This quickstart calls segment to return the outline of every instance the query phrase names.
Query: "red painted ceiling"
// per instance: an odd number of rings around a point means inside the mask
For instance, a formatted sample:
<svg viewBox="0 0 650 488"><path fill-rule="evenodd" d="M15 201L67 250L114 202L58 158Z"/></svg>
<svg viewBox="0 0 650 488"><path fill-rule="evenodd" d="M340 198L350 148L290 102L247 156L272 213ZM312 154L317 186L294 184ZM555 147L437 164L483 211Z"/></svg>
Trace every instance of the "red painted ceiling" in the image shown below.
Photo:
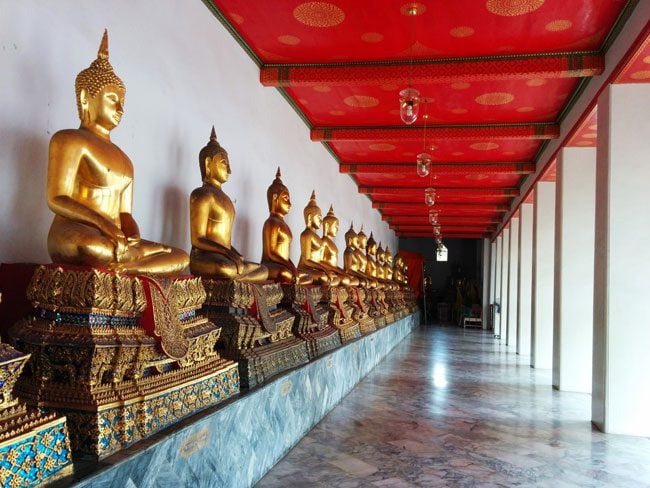
<svg viewBox="0 0 650 488"><path fill-rule="evenodd" d="M376 0L371 3L354 0L305 1L301 0L214 0L214 12L259 63L261 83L281 89L310 126L312 140L326 144L343 174L348 172L399 236L433 236L428 219L429 208L424 203L424 188L437 188L437 204L443 237L483 238L494 232L528 175L547 162L537 160L546 142L559 136L560 123L586 78L603 72L607 37L617 33L616 23L637 4L634 0L469 0L408 2L401 0ZM650 36L639 41L617 77L619 82L650 80ZM418 121L412 126L403 125L399 116L398 92L409 85L418 89L424 98ZM595 110L582 118L565 145L594 145L596 134ZM426 149L433 161L430 175L420 179L415 170L416 155ZM416 16L407 15L410 7L416 6ZM555 177L550 166L543 177Z"/></svg>

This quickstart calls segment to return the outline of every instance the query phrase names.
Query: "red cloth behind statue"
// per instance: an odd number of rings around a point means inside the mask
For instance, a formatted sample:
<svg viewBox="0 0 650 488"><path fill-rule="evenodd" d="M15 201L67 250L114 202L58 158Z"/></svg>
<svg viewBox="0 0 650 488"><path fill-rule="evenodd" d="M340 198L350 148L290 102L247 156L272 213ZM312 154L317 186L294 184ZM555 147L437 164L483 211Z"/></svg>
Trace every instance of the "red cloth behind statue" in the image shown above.
<svg viewBox="0 0 650 488"><path fill-rule="evenodd" d="M423 294L422 287L422 268L424 260L424 256L419 253L399 250L399 254L407 265L408 267L408 271L407 280L409 285L416 293L418 297Z"/></svg>
<svg viewBox="0 0 650 488"><path fill-rule="evenodd" d="M26 296L26 290L33 275L34 271L38 265L33 263L2 263L0 266L0 293L2 293L2 303L0 303L0 333L2 342L8 342L8 329L19 320L28 316L32 309L31 305Z"/></svg>

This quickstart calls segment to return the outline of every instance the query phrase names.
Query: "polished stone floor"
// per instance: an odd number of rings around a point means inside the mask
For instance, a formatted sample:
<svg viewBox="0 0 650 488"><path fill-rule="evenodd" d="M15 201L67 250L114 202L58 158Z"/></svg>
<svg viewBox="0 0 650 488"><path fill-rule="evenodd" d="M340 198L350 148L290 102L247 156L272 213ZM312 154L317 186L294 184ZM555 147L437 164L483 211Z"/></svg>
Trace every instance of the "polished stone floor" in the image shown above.
<svg viewBox="0 0 650 488"><path fill-rule="evenodd" d="M530 369L527 357L517 356L489 334L479 330L464 330L454 327L420 327L398 346L328 415L257 484L259 488L281 487L392 488L446 486L473 487L504 486L577 487L650 486L650 439L601 434L590 425L590 395L553 391L550 371Z"/></svg>

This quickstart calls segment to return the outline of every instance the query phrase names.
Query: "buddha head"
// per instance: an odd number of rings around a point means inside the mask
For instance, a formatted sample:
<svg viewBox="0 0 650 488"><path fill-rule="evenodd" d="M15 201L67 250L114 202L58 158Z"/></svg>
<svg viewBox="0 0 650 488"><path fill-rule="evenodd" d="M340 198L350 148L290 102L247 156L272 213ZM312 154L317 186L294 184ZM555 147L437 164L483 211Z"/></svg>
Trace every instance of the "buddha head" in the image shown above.
<svg viewBox="0 0 650 488"><path fill-rule="evenodd" d="M361 250L365 250L367 245L367 241L368 239L366 235L363 231L363 224L357 236L357 239L358 243L357 248Z"/></svg>
<svg viewBox="0 0 650 488"><path fill-rule="evenodd" d="M366 248L367 246L367 253L370 255L376 255L377 248L377 244L373 236L373 235L372 231L369 238L367 241Z"/></svg>
<svg viewBox="0 0 650 488"><path fill-rule="evenodd" d="M347 246L356 249L357 247L357 242L358 240L357 235L353 228L353 223L351 223L351 225L348 231L344 235L346 243Z"/></svg>
<svg viewBox="0 0 650 488"><path fill-rule="evenodd" d="M391 253L388 244L385 250L385 256L386 262L392 269L393 265L393 257Z"/></svg>
<svg viewBox="0 0 650 488"><path fill-rule="evenodd" d="M289 211L291 207L290 196L288 188L282 183L280 168L278 167L274 181L267 190L267 201L270 213L282 216L286 215Z"/></svg>
<svg viewBox="0 0 650 488"><path fill-rule="evenodd" d="M115 73L109 61L108 40L107 30L105 31L98 52L97 59L92 62L90 66L78 74L75 81L75 88L78 113L83 126L98 126L108 132L118 125L122 118L125 92L125 87L122 81Z"/></svg>
<svg viewBox="0 0 650 488"><path fill-rule="evenodd" d="M321 228L322 220L322 214L321 210L317 204L316 199L315 190L313 190L308 203L303 212L304 216L305 223L308 228L317 229Z"/></svg>
<svg viewBox="0 0 650 488"><path fill-rule="evenodd" d="M210 180L215 180L221 183L226 182L231 173L227 151L221 147L217 139L215 130L213 125L212 129L210 139L206 146L202 148L199 154L199 161L202 179L203 181Z"/></svg>
<svg viewBox="0 0 650 488"><path fill-rule="evenodd" d="M380 265L384 267L386 260L385 252L383 248L381 243L379 243L377 250L377 260Z"/></svg>
<svg viewBox="0 0 650 488"><path fill-rule="evenodd" d="M333 210L333 206L331 205L327 214L323 219L324 235L332 238L336 236L338 232L339 228L339 220L335 215Z"/></svg>

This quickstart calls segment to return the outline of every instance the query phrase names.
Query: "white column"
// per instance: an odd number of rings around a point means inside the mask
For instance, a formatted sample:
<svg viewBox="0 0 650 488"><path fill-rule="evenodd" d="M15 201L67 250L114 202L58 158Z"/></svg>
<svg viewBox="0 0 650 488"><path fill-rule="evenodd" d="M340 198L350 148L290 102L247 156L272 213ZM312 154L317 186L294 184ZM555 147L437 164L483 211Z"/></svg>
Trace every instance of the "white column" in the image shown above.
<svg viewBox="0 0 650 488"><path fill-rule="evenodd" d="M602 94L598 103L598 134L596 192L594 318L593 380L592 399L592 421L604 432L645 436L650 436L650 389L648 382L650 371L650 300L648 286L650 278L650 261L648 248L650 241L650 84L611 85Z"/></svg>
<svg viewBox="0 0 650 488"><path fill-rule="evenodd" d="M519 218L511 218L510 223L509 262L508 297L508 314L506 330L506 345L515 347L517 342L516 332L517 330L517 293L518 287L517 283L518 273L518 246L519 224Z"/></svg>
<svg viewBox="0 0 650 488"><path fill-rule="evenodd" d="M482 323L483 329L487 328L489 309L489 295L490 291L489 286L491 283L491 257L490 253L491 245L489 239L483 239L483 251L482 272L483 276L482 291Z"/></svg>
<svg viewBox="0 0 650 488"><path fill-rule="evenodd" d="M554 265L555 183L540 181L535 186L533 221L533 257L532 280L532 319L531 366L544 369L551 369L553 356L553 301Z"/></svg>
<svg viewBox="0 0 650 488"><path fill-rule="evenodd" d="M501 276L501 298L500 305L501 313L500 317L499 334L501 340L505 342L506 338L508 314L508 290L509 268L509 240L510 231L507 227L502 230L502 258L501 263L502 267Z"/></svg>
<svg viewBox="0 0 650 488"><path fill-rule="evenodd" d="M496 270L495 274L496 282L494 302L500 305L501 301L501 282L502 260L502 244L503 238L501 233L496 239ZM494 335L499 335L500 321L500 309L495 306L494 321Z"/></svg>
<svg viewBox="0 0 650 488"><path fill-rule="evenodd" d="M492 305L494 304L496 297L496 268L497 270L496 262L497 258L496 245L496 239L490 243L490 287L489 304ZM492 320L491 314L488 314L488 321ZM490 322L492 328L494 328L495 324Z"/></svg>
<svg viewBox="0 0 650 488"><path fill-rule="evenodd" d="M532 310L531 306L532 290L532 239L533 217L533 205L524 203L520 207L519 211L520 215L519 238L518 242L519 252L518 280L517 299L517 345L516 352L521 355L527 356L531 354L531 324Z"/></svg>
<svg viewBox="0 0 650 488"><path fill-rule="evenodd" d="M554 315L553 348L553 385L556 389L587 393L591 393L592 369L594 244L595 204L596 148L563 148L557 160L555 230Z"/></svg>

